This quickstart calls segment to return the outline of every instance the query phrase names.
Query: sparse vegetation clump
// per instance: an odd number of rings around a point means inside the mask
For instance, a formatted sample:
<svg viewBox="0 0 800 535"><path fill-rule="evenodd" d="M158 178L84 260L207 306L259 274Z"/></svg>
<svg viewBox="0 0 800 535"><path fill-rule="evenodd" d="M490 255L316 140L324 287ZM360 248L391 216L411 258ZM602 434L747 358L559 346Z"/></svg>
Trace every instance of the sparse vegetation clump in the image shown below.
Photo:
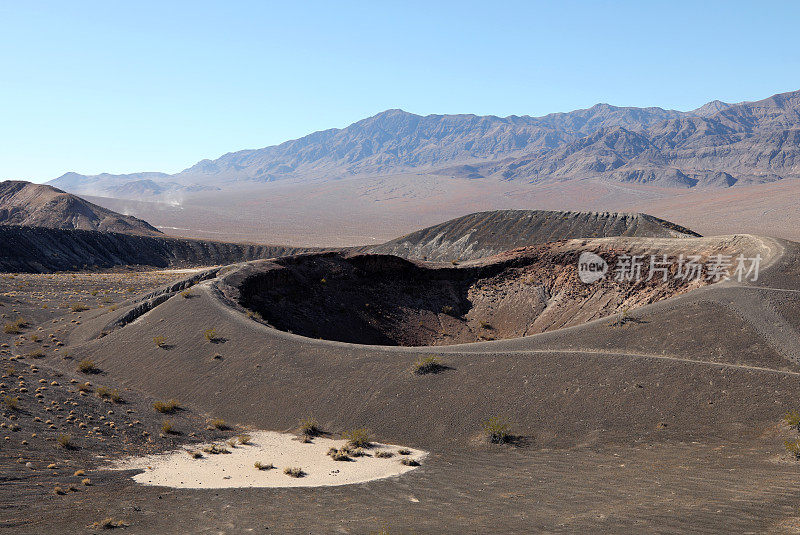
<svg viewBox="0 0 800 535"><path fill-rule="evenodd" d="M203 448L203 452L210 454L229 454L230 450L218 444L213 444Z"/></svg>
<svg viewBox="0 0 800 535"><path fill-rule="evenodd" d="M315 437L320 435L322 431L316 419L312 417L307 417L300 421L299 428L300 432L303 436L310 437Z"/></svg>
<svg viewBox="0 0 800 535"><path fill-rule="evenodd" d="M247 445L251 443L252 438L251 435L246 434L242 434L237 437L238 442L243 445Z"/></svg>
<svg viewBox="0 0 800 535"><path fill-rule="evenodd" d="M95 374L100 372L100 370L95 364L93 360L89 359L84 359L79 362L78 367L78 371L87 374Z"/></svg>
<svg viewBox="0 0 800 535"><path fill-rule="evenodd" d="M167 346L166 339L164 336L155 336L154 338L153 336L153 341L156 346L160 348L164 348Z"/></svg>
<svg viewBox="0 0 800 535"><path fill-rule="evenodd" d="M448 305L444 305L442 308L442 313L448 315L452 314L454 309L453 308L452 306Z"/></svg>
<svg viewBox="0 0 800 535"><path fill-rule="evenodd" d="M438 373L444 370L445 366L441 363L437 357L433 356L424 357L415 362L412 369L413 373L417 375L432 374Z"/></svg>
<svg viewBox="0 0 800 535"><path fill-rule="evenodd" d="M93 523L92 527L99 529L111 529L120 528L128 526L128 524L121 520L116 520L110 517L109 517L100 521Z"/></svg>
<svg viewBox="0 0 800 535"><path fill-rule="evenodd" d="M783 420L784 418L785 423L791 427L796 427L800 432L800 412L794 409L792 409L785 414Z"/></svg>
<svg viewBox="0 0 800 535"><path fill-rule="evenodd" d="M399 455L406 456L411 454L411 450L410 450L406 448L402 448L397 451L397 452Z"/></svg>
<svg viewBox="0 0 800 535"><path fill-rule="evenodd" d="M484 431L489 441L494 444L502 444L510 442L512 436L510 433L510 424L506 419L496 416L491 418L484 423Z"/></svg>
<svg viewBox="0 0 800 535"><path fill-rule="evenodd" d="M219 430L223 430L228 429L228 426L224 419L220 418L215 418L217 419L213 419L210 423L211 426Z"/></svg>
<svg viewBox="0 0 800 535"><path fill-rule="evenodd" d="M393 457L394 454L391 452L383 450L379 450L374 453L375 458L389 458Z"/></svg>
<svg viewBox="0 0 800 535"><path fill-rule="evenodd" d="M4 398L4 406L9 410L14 411L18 410L19 406L19 398L6 395Z"/></svg>
<svg viewBox="0 0 800 535"><path fill-rule="evenodd" d="M181 292L180 293L180 294L183 298L188 299L192 297L193 295L191 291L187 289Z"/></svg>
<svg viewBox="0 0 800 535"><path fill-rule="evenodd" d="M291 477L298 478L302 477L306 474L301 468L297 467L287 467L283 469L283 473Z"/></svg>
<svg viewBox="0 0 800 535"><path fill-rule="evenodd" d="M75 303L70 306L70 310L75 313L81 312L89 310L88 306L82 303Z"/></svg>
<svg viewBox="0 0 800 535"><path fill-rule="evenodd" d="M258 321L262 321L263 319L262 315L258 312L257 311L247 310L247 316L251 319Z"/></svg>
<svg viewBox="0 0 800 535"><path fill-rule="evenodd" d="M59 446L65 449L74 449L75 446L72 442L72 437L67 434L59 434L57 438L57 443L58 441Z"/></svg>
<svg viewBox="0 0 800 535"><path fill-rule="evenodd" d="M175 434L176 432L174 428L173 423L169 420L165 420L162 424L161 428L163 433L166 434Z"/></svg>
<svg viewBox="0 0 800 535"><path fill-rule="evenodd" d="M338 461L351 461L350 454L351 452L347 446L338 449L334 447L330 448L327 453L333 460Z"/></svg>
<svg viewBox="0 0 800 535"><path fill-rule="evenodd" d="M204 335L205 339L209 342L214 342L217 338L215 329L211 328L204 330Z"/></svg>
<svg viewBox="0 0 800 535"><path fill-rule="evenodd" d="M416 460L412 458L408 457L404 457L400 459L400 463L405 466L410 466L412 467L419 466L420 463Z"/></svg>
<svg viewBox="0 0 800 535"><path fill-rule="evenodd" d="M275 468L273 464L271 463L262 463L261 461L257 461L254 463L254 467L258 470L270 470Z"/></svg>
<svg viewBox="0 0 800 535"><path fill-rule="evenodd" d="M784 444L786 451L792 455L797 459L800 459L800 440L790 441L786 440Z"/></svg>
<svg viewBox="0 0 800 535"><path fill-rule="evenodd" d="M23 329L27 327L27 324L25 320L19 317L17 320L10 322L5 323L3 330L4 334L22 334Z"/></svg>
<svg viewBox="0 0 800 535"><path fill-rule="evenodd" d="M154 409L158 412L165 414L170 414L176 412L180 407L179 402L175 399L171 399L167 401L158 401L153 404Z"/></svg>
<svg viewBox="0 0 800 535"><path fill-rule="evenodd" d="M115 403L122 403L123 400L121 395L117 389L111 389L103 386L97 388L96 392L99 398L109 399Z"/></svg>
<svg viewBox="0 0 800 535"><path fill-rule="evenodd" d="M193 458L194 459L198 459L203 457L202 453L200 451L194 450L188 450L187 452L189 456Z"/></svg>
<svg viewBox="0 0 800 535"><path fill-rule="evenodd" d="M344 433L344 437L348 442L348 446L355 448L368 448L372 446L370 432L365 428L355 428Z"/></svg>

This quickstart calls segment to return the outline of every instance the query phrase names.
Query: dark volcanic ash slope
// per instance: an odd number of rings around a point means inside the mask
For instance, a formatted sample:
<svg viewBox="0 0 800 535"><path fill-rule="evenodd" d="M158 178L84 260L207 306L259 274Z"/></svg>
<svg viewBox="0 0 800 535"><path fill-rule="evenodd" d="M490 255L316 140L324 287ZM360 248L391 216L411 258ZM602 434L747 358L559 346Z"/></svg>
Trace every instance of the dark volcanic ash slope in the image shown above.
<svg viewBox="0 0 800 535"><path fill-rule="evenodd" d="M145 235L161 235L160 231L143 220L130 216L126 216L98 206L76 196L50 186L22 181L0 181L0 224L61 229L77 229Z"/></svg>
<svg viewBox="0 0 800 535"><path fill-rule="evenodd" d="M697 233L664 220L646 214L601 212L569 212L534 210L500 210L471 214L411 233L381 245L363 248L363 252L382 254L391 254L403 257L434 261L470 260L489 256L515 248L567 239L622 236L663 238L674 237L699 237Z"/></svg>
<svg viewBox="0 0 800 535"><path fill-rule="evenodd" d="M144 266L164 268L177 268L227 264L306 252L312 249L269 245L242 244L186 239L79 230L68 230L0 225L0 272L46 272L87 269L103 269L118 266Z"/></svg>

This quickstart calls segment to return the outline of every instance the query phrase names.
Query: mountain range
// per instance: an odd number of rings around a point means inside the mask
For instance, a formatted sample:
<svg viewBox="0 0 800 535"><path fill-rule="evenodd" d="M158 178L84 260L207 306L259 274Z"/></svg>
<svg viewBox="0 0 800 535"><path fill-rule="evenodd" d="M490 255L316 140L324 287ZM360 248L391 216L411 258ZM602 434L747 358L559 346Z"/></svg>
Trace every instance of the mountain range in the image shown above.
<svg viewBox="0 0 800 535"><path fill-rule="evenodd" d="M725 188L740 184L768 182L800 176L800 91L779 94L760 101L731 104L716 100L689 112L651 108L621 107L599 104L587 109L538 117L522 116L431 115L421 116L393 108L340 129L324 130L274 146L228 153L215 160L204 160L174 175L153 172L119 175L103 174L90 176L69 172L48 183L74 193L132 199L161 198L289 179L331 180L356 175L389 175L408 172L466 178L487 178L524 183L544 183L570 179L597 178L610 181L682 188L702 187Z"/></svg>

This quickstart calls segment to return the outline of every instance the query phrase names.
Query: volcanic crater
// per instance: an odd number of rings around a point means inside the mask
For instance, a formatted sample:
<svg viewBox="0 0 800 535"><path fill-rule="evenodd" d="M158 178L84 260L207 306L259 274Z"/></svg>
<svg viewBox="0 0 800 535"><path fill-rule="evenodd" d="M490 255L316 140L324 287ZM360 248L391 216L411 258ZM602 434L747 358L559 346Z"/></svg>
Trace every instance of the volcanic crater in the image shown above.
<svg viewBox="0 0 800 535"><path fill-rule="evenodd" d="M673 277L634 281L616 281L611 272L600 282L584 285L577 276L577 263L584 241L572 240L547 245L521 248L484 259L458 264L442 264L412 261L389 255L342 253L307 254L248 264L225 276L222 283L223 292L233 301L274 328L306 337L360 344L400 346L430 346L469 343L525 336L576 325L614 314L622 316L625 311L681 293L702 285L704 281L686 281ZM625 249L593 245L612 267Z"/></svg>

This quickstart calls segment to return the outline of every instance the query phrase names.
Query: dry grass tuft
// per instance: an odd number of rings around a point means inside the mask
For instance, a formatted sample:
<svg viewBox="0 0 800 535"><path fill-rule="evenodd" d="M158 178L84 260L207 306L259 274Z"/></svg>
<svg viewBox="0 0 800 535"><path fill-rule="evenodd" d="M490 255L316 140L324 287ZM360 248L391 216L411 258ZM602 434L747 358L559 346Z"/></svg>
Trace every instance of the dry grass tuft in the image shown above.
<svg viewBox="0 0 800 535"><path fill-rule="evenodd" d="M153 404L154 409L158 412L165 414L170 414L176 412L180 407L179 402L175 399L171 399L165 402L159 400Z"/></svg>
<svg viewBox="0 0 800 535"><path fill-rule="evenodd" d="M291 477L298 478L302 477L306 474L301 468L297 467L287 467L283 469L283 473Z"/></svg>
<svg viewBox="0 0 800 535"><path fill-rule="evenodd" d="M430 356L421 358L413 364L412 370L415 375L435 374L447 369L435 356Z"/></svg>
<svg viewBox="0 0 800 535"><path fill-rule="evenodd" d="M87 374L95 374L100 372L100 370L95 364L93 360L89 359L84 359L79 362L77 370L81 372Z"/></svg>
<svg viewBox="0 0 800 535"><path fill-rule="evenodd" d="M315 418L311 417L308 417L300 421L299 426L299 430L301 434L308 437L312 437L319 436L322 432L321 428Z"/></svg>
<svg viewBox="0 0 800 535"><path fill-rule="evenodd" d="M371 447L371 438L369 430L365 428L356 428L348 431L344 433L344 438L347 439L349 446L355 448L367 448Z"/></svg>
<svg viewBox="0 0 800 535"><path fill-rule="evenodd" d="M498 444L502 444L510 442L512 436L510 433L510 422L502 417L495 416L491 418L484 423L484 432L491 443Z"/></svg>

